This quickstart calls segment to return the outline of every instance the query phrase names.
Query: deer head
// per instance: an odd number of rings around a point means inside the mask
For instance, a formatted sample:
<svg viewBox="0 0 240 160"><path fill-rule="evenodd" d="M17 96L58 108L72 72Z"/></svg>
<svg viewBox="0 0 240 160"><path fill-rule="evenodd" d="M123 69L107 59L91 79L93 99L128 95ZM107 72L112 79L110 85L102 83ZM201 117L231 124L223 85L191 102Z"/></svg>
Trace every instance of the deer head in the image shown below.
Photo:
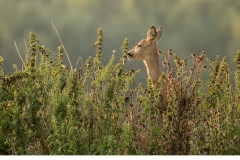
<svg viewBox="0 0 240 160"><path fill-rule="evenodd" d="M127 53L133 60L143 60L147 69L148 76L152 81L153 84L156 84L161 73L160 67L159 64L159 58L157 44L162 35L162 31L163 31L162 27L160 27L156 30L154 26L152 26L147 33L147 39L145 39L141 40L138 44Z"/></svg>

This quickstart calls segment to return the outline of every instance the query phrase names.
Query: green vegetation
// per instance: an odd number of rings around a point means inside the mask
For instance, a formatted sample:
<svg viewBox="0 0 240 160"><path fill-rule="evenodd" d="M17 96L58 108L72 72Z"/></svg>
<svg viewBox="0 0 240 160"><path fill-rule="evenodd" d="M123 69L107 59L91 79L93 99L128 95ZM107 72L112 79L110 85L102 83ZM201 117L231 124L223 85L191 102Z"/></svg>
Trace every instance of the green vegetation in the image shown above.
<svg viewBox="0 0 240 160"><path fill-rule="evenodd" d="M17 64L21 70L23 64L17 54L14 44L15 40L21 54L24 55L26 50L24 39L27 41L30 30L38 34L38 39L47 44L47 48L56 49L59 45L59 40L51 24L52 20L58 31L62 39L65 48L73 65L75 65L79 55L85 63L89 56L94 56L95 49L92 45L96 38L95 32L98 28L102 28L107 31L104 40L104 58L107 60L111 59L112 50L116 50L115 58L120 60L121 56L120 48L124 37L129 37L129 48L133 47L142 39L146 38L146 31L152 26L158 27L163 26L163 35L158 45L160 50L165 51L169 48L173 48L174 52L178 53L180 58L190 57L190 54L194 52L199 53L204 50L209 58L213 61L218 54L221 57L226 56L228 62L234 58L236 52L239 48L240 36L240 23L239 19L240 11L240 0L180 0L103 0L99 1L79 0L15 0L0 0L0 15L1 19L0 32L0 54L4 59L3 65L5 73L13 73L14 71L12 64ZM147 74L145 66L140 62L126 63L126 69L141 69L141 73L135 83L141 83L147 86L146 80ZM70 68L67 58L63 62ZM229 66L231 70L235 69L235 64ZM102 62L106 65L107 61Z"/></svg>
<svg viewBox="0 0 240 160"><path fill-rule="evenodd" d="M240 49L236 55L235 60L237 64L237 69L231 73L225 57L220 61L218 56L214 62L207 59L210 69L209 79L205 82L202 81L202 75L206 68L203 63L206 58L205 51L198 56L193 52L192 57L193 64L188 72L185 68L187 64L187 59L181 59L169 49L167 53L161 53L165 59L164 64L168 71L159 78L159 87L166 77L171 82L168 86L168 110L162 114L157 108L161 87L153 88L149 79L145 89L142 84L133 85L139 71L126 70L125 66L127 58L128 40L124 40L122 47L122 56L116 63L114 53L106 66L102 62L104 55L103 48L103 33L99 28L97 40L95 44L96 52L95 56L87 59L85 65L79 63L72 70L66 67L63 62L63 56L65 52L63 46L59 46L56 54L50 51L44 46L39 44L34 33L30 33L29 41L30 47L26 55L25 68L20 70L14 65L15 70L14 74L5 74L3 70L3 57L0 58L0 154L11 154L24 155L28 154L61 155L143 155L153 154L157 155L172 154L188 154L201 155L206 154L213 155L240 154L240 129L239 125L240 117ZM230 77L234 77L234 86L230 82ZM169 65L173 59L174 67Z"/></svg>

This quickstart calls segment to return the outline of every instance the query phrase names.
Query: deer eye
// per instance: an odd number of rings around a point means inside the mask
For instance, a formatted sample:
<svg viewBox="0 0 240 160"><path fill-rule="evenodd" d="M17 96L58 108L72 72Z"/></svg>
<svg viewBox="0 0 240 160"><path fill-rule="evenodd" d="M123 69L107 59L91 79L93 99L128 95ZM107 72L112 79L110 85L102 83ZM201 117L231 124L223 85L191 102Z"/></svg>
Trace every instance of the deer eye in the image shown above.
<svg viewBox="0 0 240 160"><path fill-rule="evenodd" d="M137 45L137 47L142 47L142 45Z"/></svg>

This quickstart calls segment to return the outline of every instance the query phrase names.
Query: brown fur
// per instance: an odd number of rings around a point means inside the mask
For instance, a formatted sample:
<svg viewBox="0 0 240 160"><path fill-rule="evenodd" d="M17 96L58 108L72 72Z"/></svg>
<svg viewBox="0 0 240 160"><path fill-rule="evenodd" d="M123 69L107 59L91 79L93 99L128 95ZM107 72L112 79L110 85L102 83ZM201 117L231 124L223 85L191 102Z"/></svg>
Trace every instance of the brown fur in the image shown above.
<svg viewBox="0 0 240 160"><path fill-rule="evenodd" d="M154 87L155 87L162 72L160 68L159 61L159 57L157 43L158 41L161 37L163 29L160 27L156 30L154 26L152 26L147 33L147 39L144 39L141 41L133 48L129 51L128 50L128 55L134 60L143 60L144 63L146 67L148 76L151 80ZM162 110L166 110L167 104L167 84L164 84L161 94L162 95L162 99L159 103L159 109Z"/></svg>

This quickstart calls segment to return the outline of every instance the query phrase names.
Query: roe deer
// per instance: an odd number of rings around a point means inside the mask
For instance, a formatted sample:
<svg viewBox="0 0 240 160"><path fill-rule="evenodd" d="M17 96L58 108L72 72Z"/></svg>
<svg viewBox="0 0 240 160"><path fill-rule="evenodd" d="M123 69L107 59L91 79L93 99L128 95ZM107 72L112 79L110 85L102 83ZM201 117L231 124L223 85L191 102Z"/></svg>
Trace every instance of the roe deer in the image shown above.
<svg viewBox="0 0 240 160"><path fill-rule="evenodd" d="M143 60L143 61L145 64L147 71L148 76L151 80L154 87L155 87L162 72L160 68L159 61L159 56L158 52L157 43L161 37L162 35L163 30L162 27L160 27L156 30L154 26L153 26L148 30L147 35L147 39L144 39L141 41L133 48L129 51L128 50L127 55L131 57L132 60ZM166 81L164 85L163 83L163 88L161 92L162 98L163 99L159 102L159 106L158 106L160 111L163 111L167 109L167 85Z"/></svg>

